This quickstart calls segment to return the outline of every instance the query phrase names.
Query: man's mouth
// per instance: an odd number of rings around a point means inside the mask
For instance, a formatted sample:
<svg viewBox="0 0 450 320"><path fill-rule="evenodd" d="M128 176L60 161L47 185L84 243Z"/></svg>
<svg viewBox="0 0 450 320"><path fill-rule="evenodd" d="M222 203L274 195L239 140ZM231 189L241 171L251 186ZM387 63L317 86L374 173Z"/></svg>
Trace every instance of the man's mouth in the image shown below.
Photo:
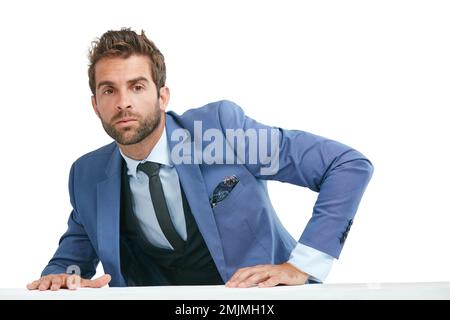
<svg viewBox="0 0 450 320"><path fill-rule="evenodd" d="M126 124L137 120L134 118L122 118L115 123L117 124Z"/></svg>

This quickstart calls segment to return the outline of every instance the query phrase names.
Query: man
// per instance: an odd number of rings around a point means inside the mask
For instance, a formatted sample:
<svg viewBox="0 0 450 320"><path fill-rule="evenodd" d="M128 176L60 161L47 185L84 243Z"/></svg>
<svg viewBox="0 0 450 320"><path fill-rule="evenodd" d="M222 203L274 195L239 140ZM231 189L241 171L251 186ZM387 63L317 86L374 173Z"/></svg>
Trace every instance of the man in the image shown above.
<svg viewBox="0 0 450 320"><path fill-rule="evenodd" d="M271 287L279 284L296 285L323 281L330 270L333 260L339 257L361 198L373 172L372 164L360 153L340 143L304 132L265 126L245 116L241 108L229 101L218 101L180 115L165 111L171 94L165 84L165 65L163 55L143 32L139 35L129 29L107 31L90 50L89 82L92 93L92 105L105 130L116 141L80 158L72 165L69 182L70 197L73 210L69 218L67 231L61 238L58 249L38 280L28 284L27 288L40 290L84 287L151 285L186 285L225 284L229 287ZM298 242L293 239L278 219L269 199L266 184L266 180L276 180L310 188L319 193L311 218ZM95 273L99 260L103 265L106 274L95 280L89 280Z"/></svg>

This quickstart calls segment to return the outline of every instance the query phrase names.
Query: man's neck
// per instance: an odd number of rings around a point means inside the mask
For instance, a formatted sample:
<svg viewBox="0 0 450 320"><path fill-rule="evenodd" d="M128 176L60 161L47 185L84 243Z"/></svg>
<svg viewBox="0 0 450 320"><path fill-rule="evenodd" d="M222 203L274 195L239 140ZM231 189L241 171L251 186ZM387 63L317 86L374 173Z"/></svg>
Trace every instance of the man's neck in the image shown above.
<svg viewBox="0 0 450 320"><path fill-rule="evenodd" d="M140 142L135 144L129 145L124 145L117 143L119 147L123 154L132 159L137 160L142 160L146 159L160 139L162 134L164 130L165 122L165 118L166 117L162 116L161 121L159 125L150 135Z"/></svg>

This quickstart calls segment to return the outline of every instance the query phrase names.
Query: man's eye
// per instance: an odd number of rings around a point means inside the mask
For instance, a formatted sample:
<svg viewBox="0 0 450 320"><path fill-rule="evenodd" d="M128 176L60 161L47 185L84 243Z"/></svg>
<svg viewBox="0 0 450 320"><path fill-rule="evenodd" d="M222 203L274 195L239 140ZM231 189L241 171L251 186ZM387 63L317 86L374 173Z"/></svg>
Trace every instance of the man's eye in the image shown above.
<svg viewBox="0 0 450 320"><path fill-rule="evenodd" d="M143 86L139 85L135 86L133 88L134 91L141 91L145 88Z"/></svg>
<svg viewBox="0 0 450 320"><path fill-rule="evenodd" d="M112 89L108 89L103 92L103 93L108 95L113 93L113 90Z"/></svg>

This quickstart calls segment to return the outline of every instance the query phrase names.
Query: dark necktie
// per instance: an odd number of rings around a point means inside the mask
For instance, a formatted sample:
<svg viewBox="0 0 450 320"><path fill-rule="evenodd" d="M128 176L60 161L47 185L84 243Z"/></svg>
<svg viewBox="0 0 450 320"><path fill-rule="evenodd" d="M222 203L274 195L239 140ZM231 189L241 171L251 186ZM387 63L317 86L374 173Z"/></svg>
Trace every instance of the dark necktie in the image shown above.
<svg viewBox="0 0 450 320"><path fill-rule="evenodd" d="M160 178L159 176L160 164L152 162L146 162L144 163L140 163L137 168L145 173L149 178L149 188L152 202L158 222L165 236L175 250L179 251L184 248L184 241L177 232L173 224L169 213L164 194Z"/></svg>

